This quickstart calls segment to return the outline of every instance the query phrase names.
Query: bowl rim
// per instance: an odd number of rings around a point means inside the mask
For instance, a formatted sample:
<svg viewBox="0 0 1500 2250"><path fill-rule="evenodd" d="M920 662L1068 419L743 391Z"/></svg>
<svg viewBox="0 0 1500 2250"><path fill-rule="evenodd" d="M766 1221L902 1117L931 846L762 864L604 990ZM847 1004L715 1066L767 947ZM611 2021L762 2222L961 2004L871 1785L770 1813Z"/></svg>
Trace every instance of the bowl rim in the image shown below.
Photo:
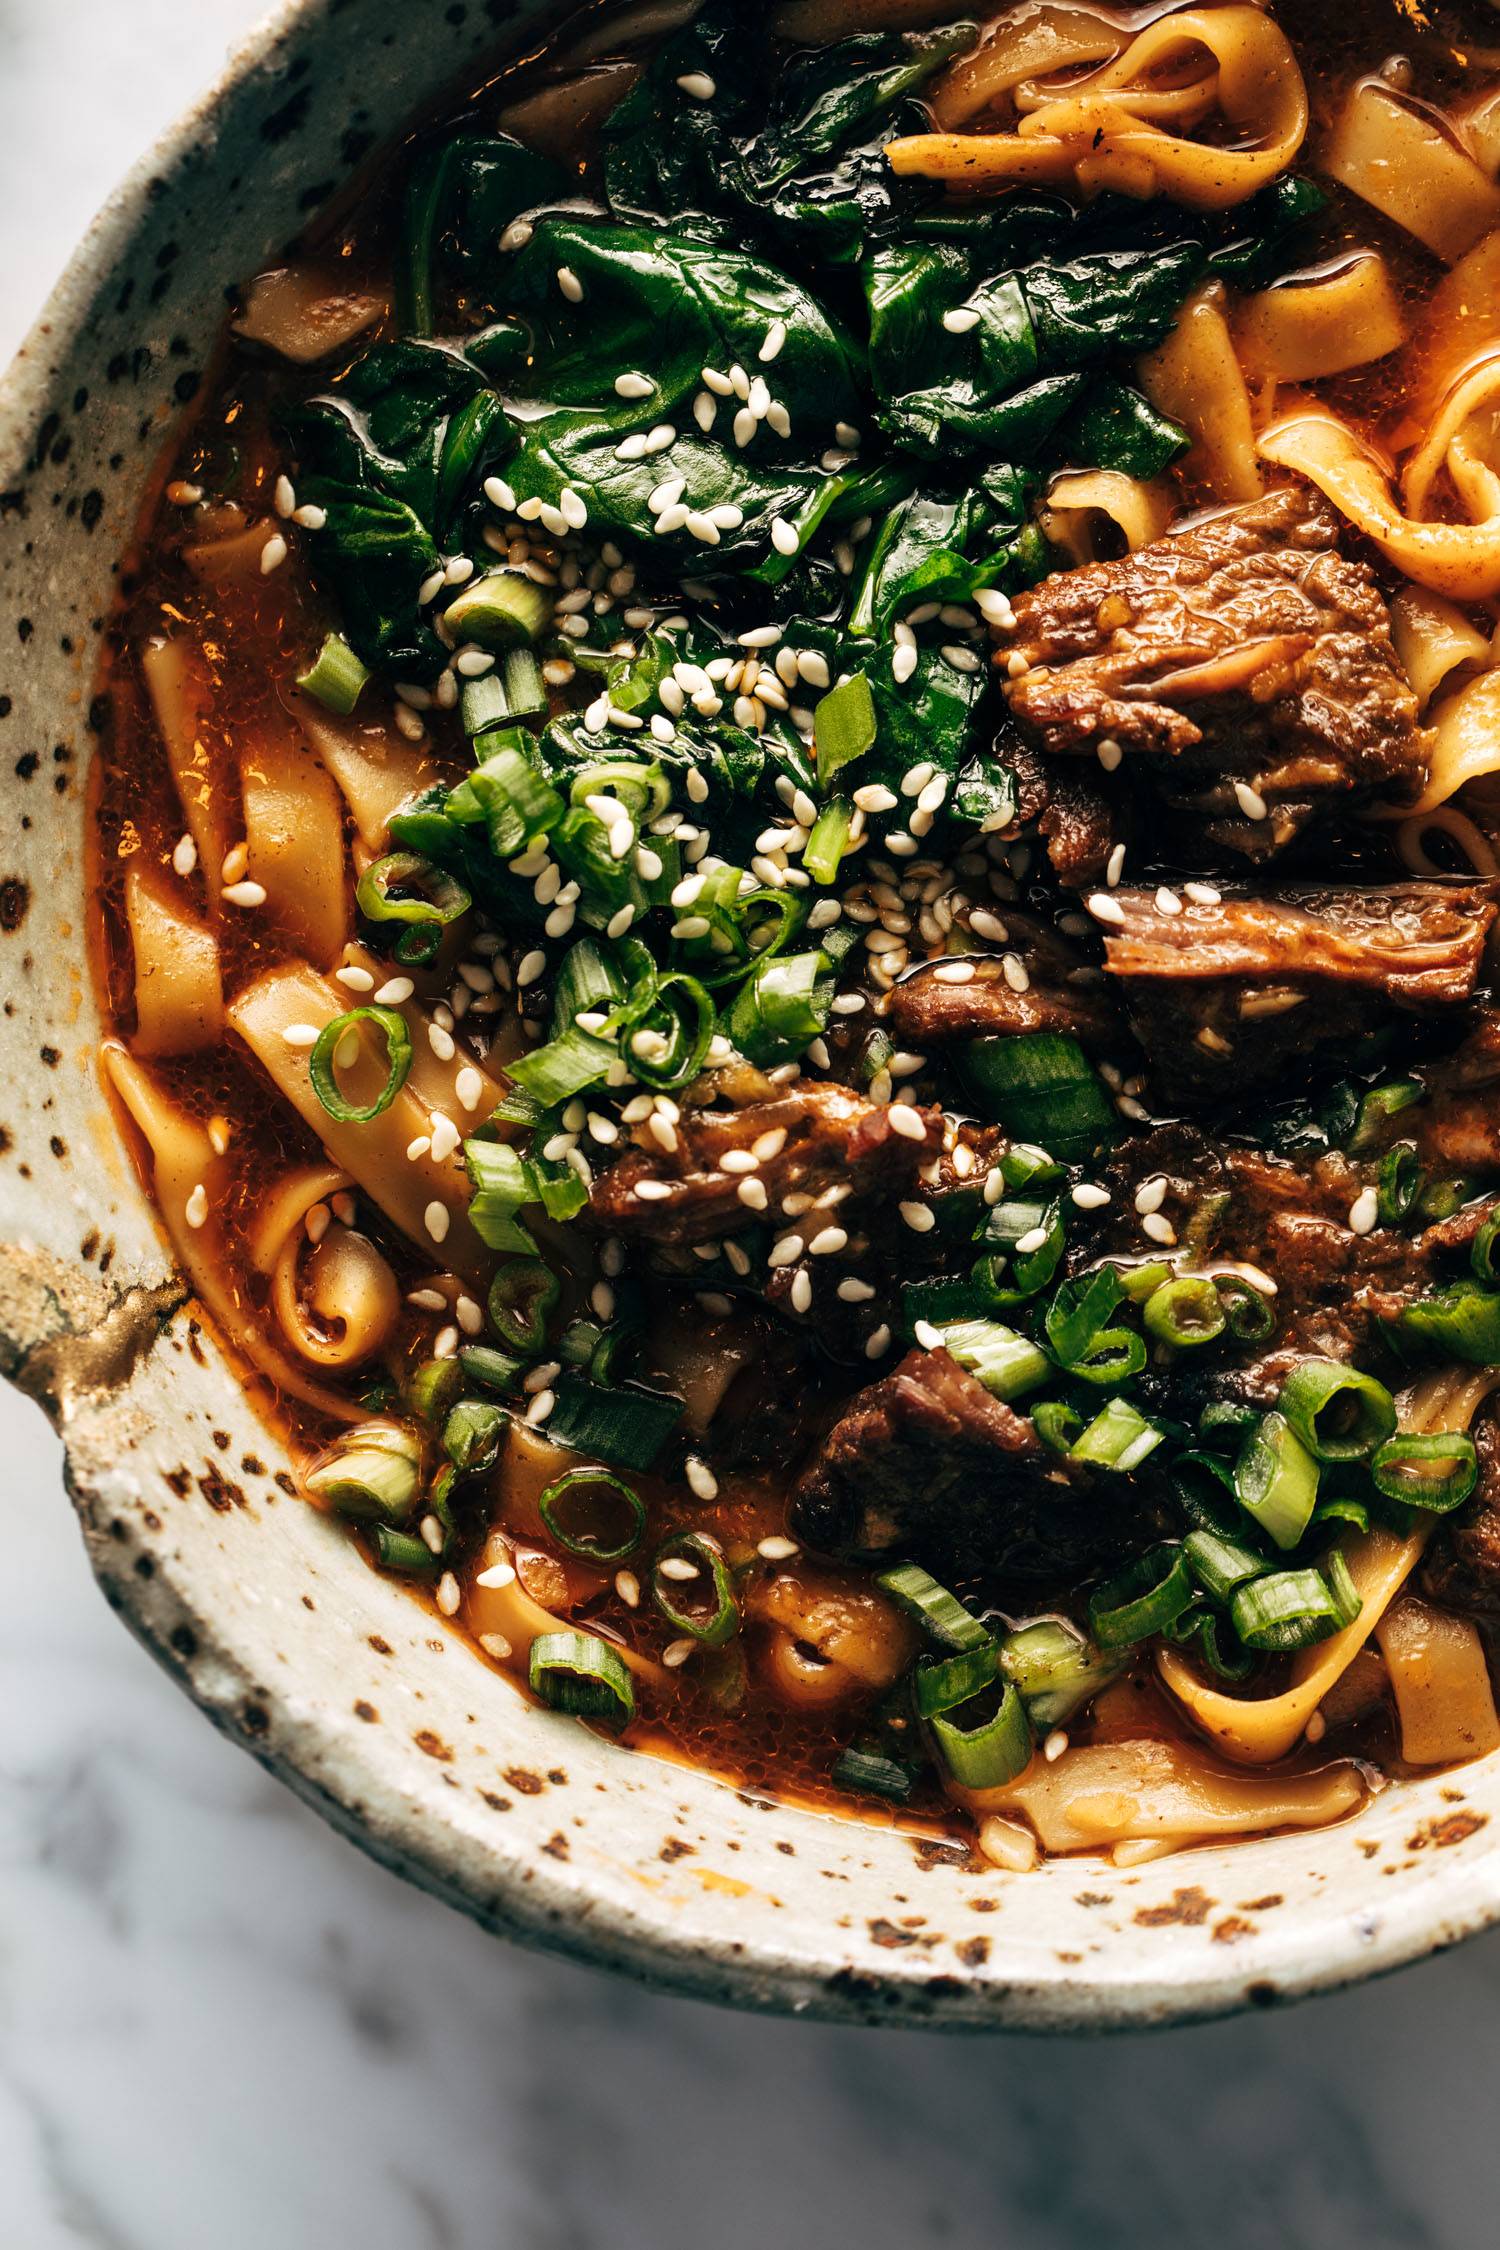
<svg viewBox="0 0 1500 2250"><path fill-rule="evenodd" d="M1288 1935L1282 1955L1269 1948L1275 1983L1256 1988L1230 1967L1172 1978L1143 1963L1141 1974L1091 1983L1086 1971L1067 1987L986 1981L955 2002L909 1952L887 1957L872 2001L868 1975L841 1994L823 1973L812 1977L805 1952L752 1940L736 1958L705 1954L699 1937L642 1908L595 1903L577 1869L528 1866L508 1893L491 1883L487 1897L399 1835L400 1796L385 1783L347 1715L286 1695L284 1746L266 1749L234 1725L231 1693L213 1692L184 1666L170 1640L175 1597L145 1581L109 1581L100 1544L97 1493L65 1454L64 1481L83 1528L91 1568L129 1628L215 1724L373 1858L497 1932L593 1965L619 1970L664 1990L766 2012L911 2028L1066 2032L1166 2027L1338 1990L1439 1952L1500 1922L1500 1856L1491 1851L1446 1867L1441 1881L1400 1887L1377 1933L1355 1933L1333 1954ZM242 87L280 62L290 41L334 12L339 0L280 0L229 49L218 75L136 159L91 219L0 379L0 467L24 448L110 279L130 250L153 200L179 182ZM23 1370L6 1373L44 1407L68 1444L67 1416ZM275 1707L276 1686L257 1681L257 1698Z"/></svg>

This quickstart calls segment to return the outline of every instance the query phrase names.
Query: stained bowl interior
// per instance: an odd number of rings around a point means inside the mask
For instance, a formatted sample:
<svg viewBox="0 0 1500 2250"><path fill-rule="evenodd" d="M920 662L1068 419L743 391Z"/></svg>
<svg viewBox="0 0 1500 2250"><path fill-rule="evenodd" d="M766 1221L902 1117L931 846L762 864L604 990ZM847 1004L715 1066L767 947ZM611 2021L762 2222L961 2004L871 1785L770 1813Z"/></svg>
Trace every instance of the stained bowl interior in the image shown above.
<svg viewBox="0 0 1500 2250"><path fill-rule="evenodd" d="M1500 1864L1487 1830L1500 1805L1500 1760L1386 1790L1355 1823L1329 1831L1186 1854L1124 1873L1096 1860L1057 1860L1027 1878L979 1873L897 1831L755 1802L703 1774L620 1750L526 1702L291 1495L286 1461L196 1320L105 1106L94 1067L99 1021L84 956L84 826L99 642L147 470L207 363L228 285L274 255L363 156L498 42L526 40L551 11L519 0L454 11L442 0L301 0L242 49L227 79L153 151L95 223L0 393L0 1085L0 1368L45 1405L67 1440L69 1485L104 1594L211 1717L373 1854L495 1928L711 1998L858 2020L1058 2028L1165 2022L1326 1987L1412 1958L1490 1923L1500 1910Z"/></svg>

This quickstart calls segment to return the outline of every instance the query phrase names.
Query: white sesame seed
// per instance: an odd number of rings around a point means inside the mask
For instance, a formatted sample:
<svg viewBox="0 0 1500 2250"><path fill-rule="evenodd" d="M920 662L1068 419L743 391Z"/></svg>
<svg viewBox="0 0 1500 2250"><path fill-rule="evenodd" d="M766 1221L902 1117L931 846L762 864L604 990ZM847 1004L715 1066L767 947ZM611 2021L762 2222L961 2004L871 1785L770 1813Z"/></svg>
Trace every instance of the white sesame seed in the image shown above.
<svg viewBox="0 0 1500 2250"><path fill-rule="evenodd" d="M267 894L263 885L254 881L240 881L222 888L221 896L225 902L246 909L258 908L265 903Z"/></svg>
<svg viewBox="0 0 1500 2250"><path fill-rule="evenodd" d="M1096 755L1099 764L1104 771L1111 772L1117 770L1123 760L1123 749L1118 741L1109 737L1104 737L1096 744Z"/></svg>
<svg viewBox="0 0 1500 2250"><path fill-rule="evenodd" d="M1151 1240L1168 1247L1176 1242L1175 1231L1170 1222L1159 1212L1150 1212L1142 1220L1142 1230Z"/></svg>
<svg viewBox="0 0 1500 2250"><path fill-rule="evenodd" d="M191 835L184 834L179 840L174 849L171 863L175 872L182 878L187 878L195 871L198 859L197 848Z"/></svg>
<svg viewBox="0 0 1500 2250"><path fill-rule="evenodd" d="M455 1324L447 1324L437 1333L433 1345L433 1355L438 1358L453 1358L458 1350L459 1332Z"/></svg>
<svg viewBox="0 0 1500 2250"><path fill-rule="evenodd" d="M925 1123L919 1111L908 1104L897 1102L887 1108L886 1115L892 1129L901 1136L917 1142L924 1142L927 1136Z"/></svg>
<svg viewBox="0 0 1500 2250"><path fill-rule="evenodd" d="M636 1183L634 1193L640 1200L655 1201L664 1200L672 1193L670 1183L649 1179L645 1179Z"/></svg>
<svg viewBox="0 0 1500 2250"><path fill-rule="evenodd" d="M206 1223L209 1212L209 1202L205 1186L201 1182L196 1184L187 1197L184 1207L184 1216L187 1224L196 1231Z"/></svg>
<svg viewBox="0 0 1500 2250"><path fill-rule="evenodd" d="M615 393L623 399L638 400L652 395L655 386L650 378L642 373L628 370L615 377L614 385Z"/></svg>
<svg viewBox="0 0 1500 2250"><path fill-rule="evenodd" d="M501 1589L515 1582L517 1574L513 1565L508 1562L498 1562L476 1575L475 1584L482 1588Z"/></svg>
<svg viewBox="0 0 1500 2250"><path fill-rule="evenodd" d="M714 98L717 90L715 80L705 72L690 72L678 76L675 82L680 89L692 99L701 102L709 102Z"/></svg>
<svg viewBox="0 0 1500 2250"><path fill-rule="evenodd" d="M802 1236L791 1234L780 1238L767 1254L767 1264L770 1269L777 1270L795 1263L805 1250Z"/></svg>
<svg viewBox="0 0 1500 2250"><path fill-rule="evenodd" d="M1049 1239L1047 1227L1038 1226L1029 1230L1017 1240L1014 1247L1018 1254L1028 1256L1042 1249Z"/></svg>
<svg viewBox="0 0 1500 2250"><path fill-rule="evenodd" d="M483 1309L475 1299L465 1294L459 1294L454 1307L456 1320L463 1333L470 1336L479 1335L483 1326Z"/></svg>
<svg viewBox="0 0 1500 2250"><path fill-rule="evenodd" d="M295 1049L309 1049L316 1044L319 1034L318 1026L310 1024L298 1022L285 1026L282 1035L285 1043Z"/></svg>
<svg viewBox="0 0 1500 2250"><path fill-rule="evenodd" d="M483 487L486 498L497 508L505 512L513 512L516 506L516 495L509 483L495 474L486 479Z"/></svg>
<svg viewBox="0 0 1500 2250"><path fill-rule="evenodd" d="M1234 792L1241 811L1251 822L1266 819L1268 810L1265 798L1243 781L1235 780Z"/></svg>
<svg viewBox="0 0 1500 2250"><path fill-rule="evenodd" d="M545 1423L552 1412L556 1402L555 1392L550 1388L545 1388L532 1395L526 1410L525 1419L530 1426L537 1427Z"/></svg>
<svg viewBox="0 0 1500 2250"><path fill-rule="evenodd" d="M680 1668L688 1662L696 1651L697 1643L691 1638L682 1638L669 1643L662 1653L662 1663L669 1669Z"/></svg>
<svg viewBox="0 0 1500 2250"><path fill-rule="evenodd" d="M542 976L546 968L546 955L541 949L534 949L523 956L516 970L516 983L518 987L524 987L534 982Z"/></svg>
<svg viewBox="0 0 1500 2250"><path fill-rule="evenodd" d="M559 289L566 299L574 303L581 302L584 294L583 287L577 275L569 267L563 266L557 269L556 278Z"/></svg>
<svg viewBox="0 0 1500 2250"><path fill-rule="evenodd" d="M1122 841L1113 847L1106 865L1106 882L1111 889L1117 887L1123 873L1127 848Z"/></svg>
<svg viewBox="0 0 1500 2250"><path fill-rule="evenodd" d="M260 556L260 573L268 576L286 561L289 550L286 538L281 533L273 533L264 543Z"/></svg>
<svg viewBox="0 0 1500 2250"><path fill-rule="evenodd" d="M411 999L415 989L413 980L403 975L388 980L377 989L373 996L376 1004L384 1006L395 1007Z"/></svg>
<svg viewBox="0 0 1500 2250"><path fill-rule="evenodd" d="M450 1617L456 1614L461 1604L461 1590L456 1576L451 1572L444 1572L438 1582L435 1597L436 1605L442 1615Z"/></svg>
<svg viewBox="0 0 1500 2250"><path fill-rule="evenodd" d="M899 1214L906 1226L915 1232L924 1233L932 1230L936 1222L934 1213L928 1205L914 1201L905 1201L898 1204Z"/></svg>
<svg viewBox="0 0 1500 2250"><path fill-rule="evenodd" d="M874 1330L866 1341L865 1356L872 1360L881 1357L889 1347L891 1339L891 1331L888 1324L883 1323Z"/></svg>
<svg viewBox="0 0 1500 2250"><path fill-rule="evenodd" d="M1097 920L1115 925L1123 925L1125 920L1124 909L1117 900L1105 893L1095 892L1086 901L1089 913Z"/></svg>
<svg viewBox="0 0 1500 2250"><path fill-rule="evenodd" d="M981 314L978 309L970 306L960 306L945 312L942 318L942 324L945 330L953 334L963 334L969 332L979 325Z"/></svg>
<svg viewBox="0 0 1500 2250"><path fill-rule="evenodd" d="M431 1239L437 1243L443 1243L449 1231L451 1216L447 1206L439 1200L435 1199L426 1206L424 1214L424 1226Z"/></svg>
<svg viewBox="0 0 1500 2250"><path fill-rule="evenodd" d="M1081 1209L1090 1210L1102 1208L1109 1204L1111 1198L1110 1191L1105 1187L1091 1183L1080 1183L1072 1188L1071 1199Z"/></svg>
<svg viewBox="0 0 1500 2250"><path fill-rule="evenodd" d="M523 249L531 240L535 231L532 223L524 219L517 219L510 223L500 236L498 245L502 252L510 253Z"/></svg>
<svg viewBox="0 0 1500 2250"><path fill-rule="evenodd" d="M942 961L932 972L936 981L952 985L962 985L972 981L976 972L974 963L966 960Z"/></svg>
<svg viewBox="0 0 1500 2250"><path fill-rule="evenodd" d="M1182 901L1169 887L1163 886L1156 891L1155 898L1156 910L1166 916L1180 915L1182 911Z"/></svg>
<svg viewBox="0 0 1500 2250"><path fill-rule="evenodd" d="M935 1350L943 1347L944 1339L941 1331L931 1323L925 1320L918 1320L913 1323L913 1333L914 1341L925 1350Z"/></svg>
<svg viewBox="0 0 1500 2250"><path fill-rule="evenodd" d="M462 1137L453 1121L443 1113L434 1111L431 1117L430 1150L435 1161L446 1162L460 1145Z"/></svg>
<svg viewBox="0 0 1500 2250"><path fill-rule="evenodd" d="M1000 630L1012 630L1015 625L1015 616L1010 600L1004 593L994 589L981 588L976 590L971 598L987 623Z"/></svg>
<svg viewBox="0 0 1500 2250"><path fill-rule="evenodd" d="M1137 1213L1143 1215L1159 1211L1165 1198L1167 1183L1165 1177L1157 1175L1142 1184L1135 1193L1134 1206Z"/></svg>
<svg viewBox="0 0 1500 2250"><path fill-rule="evenodd" d="M1371 1186L1364 1189L1349 1208L1348 1221L1350 1228L1355 1234L1363 1236L1373 1231L1377 1223L1379 1212L1378 1196L1375 1188Z"/></svg>
<svg viewBox="0 0 1500 2250"><path fill-rule="evenodd" d="M820 1230L808 1243L809 1253L814 1256L835 1255L847 1247L849 1237L846 1230L836 1225L831 1225Z"/></svg>
<svg viewBox="0 0 1500 2250"><path fill-rule="evenodd" d="M1021 993L1027 991L1030 985L1029 972L1016 954L1008 952L1002 958L1002 970L1006 983L1014 992Z"/></svg>
<svg viewBox="0 0 1500 2250"><path fill-rule="evenodd" d="M737 1198L749 1208L762 1211L766 1209L768 1200L764 1183L753 1176L742 1178L737 1189Z"/></svg>
<svg viewBox="0 0 1500 2250"><path fill-rule="evenodd" d="M759 349L758 358L761 363L769 363L775 360L783 349L787 339L787 327L784 321L777 319L771 324Z"/></svg>

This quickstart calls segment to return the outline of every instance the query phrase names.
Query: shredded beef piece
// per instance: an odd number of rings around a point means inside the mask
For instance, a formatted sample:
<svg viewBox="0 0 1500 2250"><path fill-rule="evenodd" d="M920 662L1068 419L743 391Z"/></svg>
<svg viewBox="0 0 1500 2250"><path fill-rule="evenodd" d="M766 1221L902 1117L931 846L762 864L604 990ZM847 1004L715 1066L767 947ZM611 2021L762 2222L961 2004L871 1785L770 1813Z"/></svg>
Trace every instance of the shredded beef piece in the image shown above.
<svg viewBox="0 0 1500 2250"><path fill-rule="evenodd" d="M1224 897L1217 905L1182 901L1180 913L1162 913L1153 892L1120 889L1112 895L1122 922L1105 924L1106 966L1121 982L1132 1024L1151 1061L1154 1087L1167 1100L1189 1102L1234 1096L1275 1082L1290 1061L1374 1028L1392 1007L1415 1012L1463 1004L1473 996L1495 907L1485 887L1432 881L1356 892L1284 887L1260 897Z"/></svg>
<svg viewBox="0 0 1500 2250"><path fill-rule="evenodd" d="M1163 1506L1122 1479L1092 1479L1044 1449L1030 1421L996 1399L944 1350L913 1350L891 1374L854 1397L827 1435L793 1491L788 1518L793 1534L812 1548L843 1558L909 1557L956 1577L1000 1573L1034 1582L1104 1566L1161 1533Z"/></svg>
<svg viewBox="0 0 1500 2250"><path fill-rule="evenodd" d="M1425 1106L1409 1114L1409 1136L1415 1139L1424 1162L1432 1173L1480 1174L1500 1172L1500 1012L1486 1009L1462 1044L1445 1060L1426 1066L1417 1073L1429 1092Z"/></svg>
<svg viewBox="0 0 1500 2250"><path fill-rule="evenodd" d="M1018 991L1006 973L1003 957L987 955L965 957L974 972L968 982L950 982L937 972L953 963L922 964L895 984L886 1002L885 1020L905 1044L922 1051L951 1039L1045 1031L1071 1034L1092 1051L1119 1052L1124 1036L1117 1006L1102 974L1075 945L1036 918L1007 906L1001 917L1008 933L1007 951L1025 972L1026 982Z"/></svg>
<svg viewBox="0 0 1500 2250"><path fill-rule="evenodd" d="M1123 840L1128 848L1137 830L1131 807L1118 789L1108 793L1095 778L1064 762L1045 757L1011 729L996 744L996 757L1013 771L1018 791L1018 825L1035 827L1043 839L1052 869L1061 883L1075 890L1102 881L1115 846Z"/></svg>
<svg viewBox="0 0 1500 2250"><path fill-rule="evenodd" d="M1025 736L1053 757L1095 757L1102 741L1118 744L1136 779L1200 818L1208 840L1256 860L1274 855L1318 814L1377 790L1414 799L1426 776L1426 746L1414 696L1396 657L1386 604L1371 570L1338 551L1339 519L1319 495L1299 486L1199 520L1126 557L1054 575L1015 601L1016 628L1002 636L998 659L1010 714ZM1267 817L1249 817L1233 786L1239 780L1265 801Z"/></svg>
<svg viewBox="0 0 1500 2250"><path fill-rule="evenodd" d="M741 1182L752 1175L763 1184L770 1213L779 1220L782 1198L795 1191L815 1197L836 1185L848 1191L840 1213L863 1198L900 1199L938 1148L942 1129L940 1113L923 1111L927 1142L903 1136L891 1126L887 1110L832 1082L811 1080L773 1097L734 1108L682 1108L675 1152L664 1151L645 1130L592 1185L588 1212L598 1225L611 1232L673 1245L689 1245L734 1233L760 1215L739 1196ZM748 1171L719 1168L730 1152L751 1152L773 1132L785 1137ZM667 1195L641 1196L642 1183L661 1183Z"/></svg>

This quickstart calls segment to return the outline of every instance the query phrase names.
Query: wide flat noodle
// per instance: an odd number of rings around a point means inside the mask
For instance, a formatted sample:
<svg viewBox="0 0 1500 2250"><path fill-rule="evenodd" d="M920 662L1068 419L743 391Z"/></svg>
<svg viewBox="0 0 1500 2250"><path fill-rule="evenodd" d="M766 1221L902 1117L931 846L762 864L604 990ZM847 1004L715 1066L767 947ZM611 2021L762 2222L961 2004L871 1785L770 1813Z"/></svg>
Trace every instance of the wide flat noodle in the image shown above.
<svg viewBox="0 0 1500 2250"><path fill-rule="evenodd" d="M248 731L240 755L249 878L267 891L261 914L318 967L331 966L347 934L352 914L345 869L342 802L331 776L298 736L278 707Z"/></svg>
<svg viewBox="0 0 1500 2250"><path fill-rule="evenodd" d="M1137 365L1142 389L1158 411L1187 428L1192 448L1177 466L1177 473L1212 501L1225 504L1251 501L1262 496L1263 478L1256 452L1250 396L1225 314L1223 284L1211 282L1193 293L1183 305L1171 334Z"/></svg>
<svg viewBox="0 0 1500 2250"><path fill-rule="evenodd" d="M1407 333L1401 307L1383 257L1366 252L1317 277L1296 277L1245 298L1236 309L1233 332L1236 350L1247 373L1254 378L1296 383L1327 377L1381 359L1401 347Z"/></svg>
<svg viewBox="0 0 1500 2250"><path fill-rule="evenodd" d="M217 903L220 868L238 832L239 810L221 767L217 767L205 733L213 694L203 653L183 636L150 640L140 654L141 668L187 830L195 846L211 900Z"/></svg>
<svg viewBox="0 0 1500 2250"><path fill-rule="evenodd" d="M133 951L136 1027L131 1044L138 1055L152 1057L201 1052L216 1045L223 1035L224 1011L219 947L213 932L186 909L166 878L132 860L127 867L125 890L127 918Z"/></svg>
<svg viewBox="0 0 1500 2250"><path fill-rule="evenodd" d="M1393 1692L1401 1729L1401 1756L1410 1765L1447 1765L1483 1755L1500 1747L1500 1727L1483 1642L1475 1624L1406 1595L1394 1604L1375 1630Z"/></svg>
<svg viewBox="0 0 1500 2250"><path fill-rule="evenodd" d="M1395 502L1387 475L1350 428L1323 408L1301 408L1262 433L1258 449L1263 458L1305 476L1409 578L1459 602L1485 600L1500 592L1500 513L1473 525L1412 520Z"/></svg>
<svg viewBox="0 0 1500 2250"><path fill-rule="evenodd" d="M1100 558L1097 534L1100 517L1113 526L1127 551L1133 552L1162 536L1173 514L1173 499L1167 487L1158 481L1138 479L1116 470L1070 471L1053 478L1041 514L1041 527L1049 542L1067 552L1078 565ZM1107 550L1117 552L1117 542Z"/></svg>
<svg viewBox="0 0 1500 2250"><path fill-rule="evenodd" d="M1467 784L1500 770L1500 672L1490 670L1448 696L1432 715L1428 784L1413 812L1420 814L1441 806Z"/></svg>
<svg viewBox="0 0 1500 2250"><path fill-rule="evenodd" d="M1388 84L1370 77L1353 88L1336 122L1321 161L1328 174L1416 238L1447 263L1460 258L1500 222L1500 189L1439 122L1404 101Z"/></svg>
<svg viewBox="0 0 1500 2250"><path fill-rule="evenodd" d="M292 715L348 804L360 841L372 853L385 848L390 818L399 808L434 782L437 773L428 750L411 745L384 721L335 716L310 697L299 696L291 706Z"/></svg>
<svg viewBox="0 0 1500 2250"><path fill-rule="evenodd" d="M1357 1771L1345 1763L1315 1773L1271 1776L1226 1773L1188 1745L1163 1740L1142 1739L1069 1748L1053 1762L1035 1758L1018 1781L983 1794L975 1809L1023 1813L1049 1853L1101 1849L1132 1840L1157 1839L1170 1843L1327 1825L1355 1810L1365 1792Z"/></svg>
<svg viewBox="0 0 1500 2250"><path fill-rule="evenodd" d="M103 1072L145 1140L150 1151L153 1193L174 1251L197 1296L232 1347L280 1391L342 1422L358 1421L366 1410L342 1392L324 1387L267 1336L255 1309L239 1289L222 1222L229 1168L214 1148L206 1129L164 1090L154 1075L117 1042L106 1042L100 1053Z"/></svg>
<svg viewBox="0 0 1500 2250"><path fill-rule="evenodd" d="M1292 48L1281 30L1256 6L1233 5L1182 11L1158 18L1090 76L1061 94L1041 85L1032 96L1018 87L1015 106L1025 109L1013 133L928 133L894 140L886 152L897 173L938 178L971 190L1025 182L1075 186L1087 194L1110 190L1139 198L1161 195L1192 209L1231 208L1266 186L1293 160L1307 131L1308 109L1305 85ZM1238 146L1222 146L1183 137L1212 110L1221 117ZM1161 115L1184 128L1175 133L1156 120ZM1205 50L1211 61L1205 70L1197 59Z"/></svg>

